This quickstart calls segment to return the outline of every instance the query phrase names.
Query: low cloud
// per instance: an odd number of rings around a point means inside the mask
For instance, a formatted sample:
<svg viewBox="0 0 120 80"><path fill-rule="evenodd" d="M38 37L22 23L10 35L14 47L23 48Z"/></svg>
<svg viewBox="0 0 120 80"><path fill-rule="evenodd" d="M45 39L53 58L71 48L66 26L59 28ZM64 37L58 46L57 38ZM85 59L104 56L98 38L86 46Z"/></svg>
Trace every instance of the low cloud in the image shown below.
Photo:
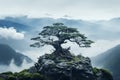
<svg viewBox="0 0 120 80"><path fill-rule="evenodd" d="M54 48L52 46L48 45L46 45L46 46L38 48L32 48L31 46L31 50L28 50L24 52L22 52L23 54L28 56L29 57L34 61L36 61L34 62L38 61L39 56L41 56L45 54L51 54L54 50Z"/></svg>
<svg viewBox="0 0 120 80"><path fill-rule="evenodd" d="M17 30L13 27L8 28L4 27L5 28L1 27L0 28L0 38L4 38L9 39L10 38L11 39L20 40L24 39L24 33L22 32L17 32Z"/></svg>
<svg viewBox="0 0 120 80"><path fill-rule="evenodd" d="M70 51L74 54L76 55L81 54L88 57L93 57L98 55L108 50L109 49L110 49L120 44L120 40L96 40L98 41L94 41L96 42L92 44L90 48L80 48L77 44L69 42L68 44L64 45L63 46L63 47L67 47L71 46L71 50Z"/></svg>
<svg viewBox="0 0 120 80"><path fill-rule="evenodd" d="M6 66L8 65L0 65L0 73L9 71L14 72L19 72L25 69L28 69L34 65L34 63L27 63L26 60L24 60L21 66L17 66L14 64L14 60L12 60L10 64L11 65Z"/></svg>

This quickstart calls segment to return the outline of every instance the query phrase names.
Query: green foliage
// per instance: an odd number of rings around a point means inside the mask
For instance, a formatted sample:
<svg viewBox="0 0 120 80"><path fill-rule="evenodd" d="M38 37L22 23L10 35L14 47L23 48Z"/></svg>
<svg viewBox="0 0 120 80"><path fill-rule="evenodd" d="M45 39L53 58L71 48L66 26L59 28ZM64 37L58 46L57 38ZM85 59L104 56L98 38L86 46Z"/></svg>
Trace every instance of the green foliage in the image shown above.
<svg viewBox="0 0 120 80"><path fill-rule="evenodd" d="M10 72L5 72L1 74L9 75L12 75L13 73L9 71Z"/></svg>
<svg viewBox="0 0 120 80"><path fill-rule="evenodd" d="M31 79L32 74L27 72L25 73L21 76L19 77L24 80L28 80Z"/></svg>
<svg viewBox="0 0 120 80"><path fill-rule="evenodd" d="M95 74L99 72L100 70L98 68L94 67L93 70L94 75Z"/></svg>
<svg viewBox="0 0 120 80"><path fill-rule="evenodd" d="M26 69L16 74L17 77L21 80L27 80L31 79L32 74L28 72L28 69L27 71Z"/></svg>
<svg viewBox="0 0 120 80"><path fill-rule="evenodd" d="M111 77L113 75L110 73L111 72L106 69L100 69L105 76L107 77Z"/></svg>
<svg viewBox="0 0 120 80"><path fill-rule="evenodd" d="M74 42L80 46L81 47L90 47L90 45L94 42L90 40L89 39L88 41L86 36L84 36L84 34L79 33L79 31L75 28L68 27L66 26L62 23L54 23L53 25L49 26L45 26L41 32L39 33L38 37L33 38L30 40L34 40L36 41L35 43L30 45L32 47L40 47L46 45L52 45L55 49L55 50L60 52L61 50L61 53L63 49L64 50L61 45L66 43L66 39L67 40L71 42ZM55 39L56 38L58 39ZM69 51L69 48L68 49Z"/></svg>
<svg viewBox="0 0 120 80"><path fill-rule="evenodd" d="M16 72L12 75L17 76L18 76L18 74L20 73Z"/></svg>
<svg viewBox="0 0 120 80"><path fill-rule="evenodd" d="M3 75L7 75L8 79L6 80L16 80L16 79L13 73L9 71L10 72L5 72L1 74ZM1 79L0 78L0 80L1 80ZM4 80L4 79L3 78L3 80Z"/></svg>
<svg viewBox="0 0 120 80"><path fill-rule="evenodd" d="M1 80L7 80L5 79L9 80L47 80L44 76L39 73L31 73L26 69L18 73L16 71L15 73L9 72L2 73L2 75L6 76L6 79L2 78L1 76L0 79Z"/></svg>
<svg viewBox="0 0 120 80"><path fill-rule="evenodd" d="M0 77L0 80L6 80L4 78Z"/></svg>
<svg viewBox="0 0 120 80"><path fill-rule="evenodd" d="M93 67L93 71L96 76L98 77L100 76L96 74L98 73L103 75L101 77L105 80L111 80L112 79L112 75L108 70L104 69L99 69L95 67L94 69Z"/></svg>
<svg viewBox="0 0 120 80"><path fill-rule="evenodd" d="M9 75L8 78L8 80L16 80L15 76L13 75Z"/></svg>
<svg viewBox="0 0 120 80"><path fill-rule="evenodd" d="M19 73L19 74L23 74L29 72L27 71L29 70L25 69L20 72Z"/></svg>
<svg viewBox="0 0 120 80"><path fill-rule="evenodd" d="M72 59L77 62L81 60L79 57L76 56Z"/></svg>
<svg viewBox="0 0 120 80"><path fill-rule="evenodd" d="M30 79L35 80L47 80L44 76L38 73L33 73L32 76L32 78Z"/></svg>

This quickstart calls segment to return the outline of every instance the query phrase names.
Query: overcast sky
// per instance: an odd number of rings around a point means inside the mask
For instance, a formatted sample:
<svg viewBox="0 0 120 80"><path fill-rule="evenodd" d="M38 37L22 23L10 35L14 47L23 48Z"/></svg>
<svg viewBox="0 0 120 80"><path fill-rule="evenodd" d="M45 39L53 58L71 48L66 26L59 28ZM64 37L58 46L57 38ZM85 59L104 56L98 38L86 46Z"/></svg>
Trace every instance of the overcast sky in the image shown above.
<svg viewBox="0 0 120 80"><path fill-rule="evenodd" d="M7 16L9 15L12 16L18 15L16 16L23 15L28 15L30 17L51 17L58 18L63 17L79 19L89 20L93 20L108 19L115 17L120 17L120 0L0 0L0 17Z"/></svg>
<svg viewBox="0 0 120 80"><path fill-rule="evenodd" d="M0 16L1 18L7 16L15 16L28 15L28 17L36 17L36 18L40 17L44 17L61 18L63 17L68 18L75 19L92 20L106 20L117 17L120 17L120 0L0 0ZM96 41L95 45L93 45L93 48L89 50L89 53L91 54L85 54L89 56L98 55L95 53L99 53L103 52L108 49L111 48L116 45L119 44L120 40L120 39L111 41L112 40L103 40L101 39ZM118 33L120 29L117 28L119 27L117 24L116 28L112 27L106 27L106 23L105 26L102 27L106 29L107 30L109 30L117 32L118 30ZM11 29L10 30L18 35L19 34L20 34L24 37L23 33L19 33L15 31L17 30ZM86 53L88 53L84 51L86 50L82 50ZM2 31L3 32L4 32L3 28ZM102 34L100 33L98 32L98 34ZM9 37L8 33L7 36L8 37ZM79 50L75 50L73 51L77 51ZM15 36L14 38L16 39ZM77 49L76 46L75 48Z"/></svg>

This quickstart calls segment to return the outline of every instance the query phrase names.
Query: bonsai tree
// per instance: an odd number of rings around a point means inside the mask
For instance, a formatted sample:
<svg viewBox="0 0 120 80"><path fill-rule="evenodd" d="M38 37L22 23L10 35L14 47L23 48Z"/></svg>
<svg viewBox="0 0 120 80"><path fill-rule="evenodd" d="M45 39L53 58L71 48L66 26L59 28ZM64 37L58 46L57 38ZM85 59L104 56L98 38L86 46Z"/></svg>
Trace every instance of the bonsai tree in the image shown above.
<svg viewBox="0 0 120 80"><path fill-rule="evenodd" d="M54 53L58 55L63 55L70 54L69 50L70 48L70 47L65 49L60 45L67 43L68 41L73 42L79 45L79 47L90 47L91 43L93 43L93 41L89 40L86 39L88 38L84 36L84 34L79 33L79 31L75 28L68 27L66 26L62 23L54 23L53 25L49 26L45 26L41 32L39 33L38 37L33 38L30 40L34 40L36 41L35 43L30 45L32 47L38 47L38 48L45 45L50 45L54 47L55 49L56 50L52 53Z"/></svg>

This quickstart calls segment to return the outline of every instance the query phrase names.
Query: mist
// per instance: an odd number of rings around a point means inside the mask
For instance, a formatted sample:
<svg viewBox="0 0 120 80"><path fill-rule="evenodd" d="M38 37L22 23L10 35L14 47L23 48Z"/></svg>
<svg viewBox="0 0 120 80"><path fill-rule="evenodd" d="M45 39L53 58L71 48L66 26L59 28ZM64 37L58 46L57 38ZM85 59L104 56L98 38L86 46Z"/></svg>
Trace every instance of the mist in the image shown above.
<svg viewBox="0 0 120 80"><path fill-rule="evenodd" d="M28 69L34 65L34 62L30 63L28 63L24 58L24 60L21 66L17 66L14 64L14 60L11 61L10 65L6 66L8 65L0 65L0 73L9 71L14 72L19 72L25 69Z"/></svg>

